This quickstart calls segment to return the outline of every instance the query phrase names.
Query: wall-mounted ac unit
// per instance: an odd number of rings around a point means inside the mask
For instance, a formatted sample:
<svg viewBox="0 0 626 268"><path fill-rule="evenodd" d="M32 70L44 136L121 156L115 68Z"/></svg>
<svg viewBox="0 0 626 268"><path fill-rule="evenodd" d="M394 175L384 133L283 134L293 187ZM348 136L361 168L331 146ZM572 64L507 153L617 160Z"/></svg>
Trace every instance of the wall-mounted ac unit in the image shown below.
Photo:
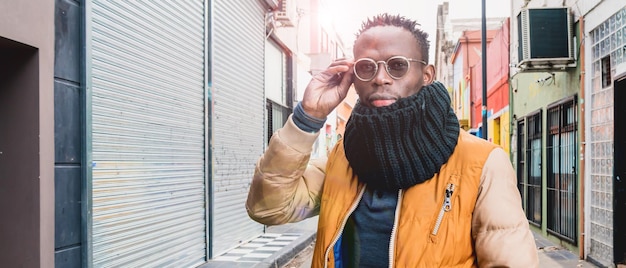
<svg viewBox="0 0 626 268"><path fill-rule="evenodd" d="M294 0L281 0L280 3L279 8L276 12L276 16L275 17L277 22L280 22L281 26L290 26L290 27L294 26L296 22L297 16L296 4L295 4Z"/></svg>
<svg viewBox="0 0 626 268"><path fill-rule="evenodd" d="M557 8L531 8L523 9L517 17L518 29L519 37L518 58L519 60L518 67L524 69L570 67L572 63L575 63L572 16L568 7L559 7Z"/></svg>

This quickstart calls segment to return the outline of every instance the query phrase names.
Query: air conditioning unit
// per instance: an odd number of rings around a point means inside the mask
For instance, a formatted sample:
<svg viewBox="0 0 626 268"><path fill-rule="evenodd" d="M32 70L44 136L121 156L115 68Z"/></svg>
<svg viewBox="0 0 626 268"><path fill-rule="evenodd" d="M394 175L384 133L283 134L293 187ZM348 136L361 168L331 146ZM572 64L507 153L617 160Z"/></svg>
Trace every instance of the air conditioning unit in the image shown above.
<svg viewBox="0 0 626 268"><path fill-rule="evenodd" d="M575 63L573 28L572 17L570 14L570 9L566 7L559 7L557 8L531 8L523 9L517 17L518 29L519 37L518 58L519 60L518 67L523 69L544 68L572 67L571 63Z"/></svg>
<svg viewBox="0 0 626 268"><path fill-rule="evenodd" d="M276 11L276 15L275 17L277 22L278 22L283 26L287 26L291 27L295 26L297 15L296 5L294 1L295 0L281 0L279 9Z"/></svg>

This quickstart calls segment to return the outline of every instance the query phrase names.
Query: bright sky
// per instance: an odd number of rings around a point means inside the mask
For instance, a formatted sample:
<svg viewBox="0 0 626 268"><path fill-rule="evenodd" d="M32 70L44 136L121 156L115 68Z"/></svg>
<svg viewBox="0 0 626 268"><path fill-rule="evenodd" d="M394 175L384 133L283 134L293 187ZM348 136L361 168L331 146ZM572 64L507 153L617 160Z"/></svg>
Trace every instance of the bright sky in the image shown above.
<svg viewBox="0 0 626 268"><path fill-rule="evenodd" d="M430 51L431 63L434 56L433 47L435 42L436 30L436 17L438 5L444 2L443 0L325 0L324 3L328 11L327 16L331 17L335 24L338 32L344 39L345 45L351 48L354 41L355 34L360 28L362 21L379 13L399 14L415 20L422 25L422 29L428 33L431 45L431 53ZM448 0L449 4L449 14L451 19L464 18L481 18L481 14L482 0ZM486 7L487 17L506 17L510 16L510 0L486 0Z"/></svg>

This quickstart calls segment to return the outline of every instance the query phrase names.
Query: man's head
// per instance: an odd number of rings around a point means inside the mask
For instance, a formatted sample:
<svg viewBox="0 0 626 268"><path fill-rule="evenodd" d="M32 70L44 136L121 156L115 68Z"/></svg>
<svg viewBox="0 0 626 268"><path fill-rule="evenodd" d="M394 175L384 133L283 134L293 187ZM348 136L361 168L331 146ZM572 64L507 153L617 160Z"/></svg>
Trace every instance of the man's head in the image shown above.
<svg viewBox="0 0 626 268"><path fill-rule="evenodd" d="M358 33L354 46L355 68L354 85L359 96L361 103L367 106L387 106L402 98L415 94L425 85L429 84L433 81L435 74L434 66L428 64L428 52L429 46L426 33L418 28L419 24L400 16L395 16L383 14L374 17L364 22L361 29Z"/></svg>

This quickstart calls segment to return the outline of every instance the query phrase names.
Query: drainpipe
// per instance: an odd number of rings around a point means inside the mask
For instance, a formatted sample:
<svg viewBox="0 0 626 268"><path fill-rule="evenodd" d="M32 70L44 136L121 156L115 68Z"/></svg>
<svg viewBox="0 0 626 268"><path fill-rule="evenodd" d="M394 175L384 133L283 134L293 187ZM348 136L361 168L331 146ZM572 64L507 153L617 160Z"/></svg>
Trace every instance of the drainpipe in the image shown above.
<svg viewBox="0 0 626 268"><path fill-rule="evenodd" d="M584 40L585 36L584 27L584 16L580 15L579 21L580 49L578 49L580 61L580 75L579 79L580 87L580 95L579 99L580 111L580 135L581 139L580 146L580 158L579 163L580 185L579 187L580 191L579 224L580 233L579 244L579 258L584 260L585 256L584 248L585 246L585 216L584 212L585 202L585 158L585 147L586 143L585 136L585 59L584 46L585 42Z"/></svg>
<svg viewBox="0 0 626 268"><path fill-rule="evenodd" d="M514 80L516 84L518 83L514 79L517 74L511 75L509 70L509 123L510 127L509 136L509 152L512 152L513 152L513 145L512 141L514 136L519 134L517 127L517 118L514 107L515 106L514 99L514 91L518 86L513 84ZM520 149L518 146L519 142L516 138L515 149L516 154L514 157L513 153L510 153L509 157L511 162L515 163L515 167L516 173L518 168L517 164L520 159L517 159L518 153Z"/></svg>
<svg viewBox="0 0 626 268"><path fill-rule="evenodd" d="M488 110L487 103L487 66L487 58L486 41L487 43L486 34L487 30L486 25L486 0L482 0L482 4L481 31L481 45L482 73L482 120L481 135L484 140L489 140L488 135L488 127L487 118L488 120L487 111Z"/></svg>
<svg viewBox="0 0 626 268"><path fill-rule="evenodd" d="M464 31L465 44L465 51L464 74L463 79L466 80L465 88L468 88L467 83L471 83L472 79L472 72L471 74L472 67L469 66L469 47L470 43L467 34L468 33ZM472 121L473 107L473 100L472 102L473 92L474 88L470 85L470 92L468 93L469 97L469 101L468 105L470 106L469 113L470 114L466 116L469 116L470 120L468 120L470 129L472 128L472 124L474 124L473 119ZM465 79L469 74L470 79L469 80ZM465 92L465 89L462 91Z"/></svg>

